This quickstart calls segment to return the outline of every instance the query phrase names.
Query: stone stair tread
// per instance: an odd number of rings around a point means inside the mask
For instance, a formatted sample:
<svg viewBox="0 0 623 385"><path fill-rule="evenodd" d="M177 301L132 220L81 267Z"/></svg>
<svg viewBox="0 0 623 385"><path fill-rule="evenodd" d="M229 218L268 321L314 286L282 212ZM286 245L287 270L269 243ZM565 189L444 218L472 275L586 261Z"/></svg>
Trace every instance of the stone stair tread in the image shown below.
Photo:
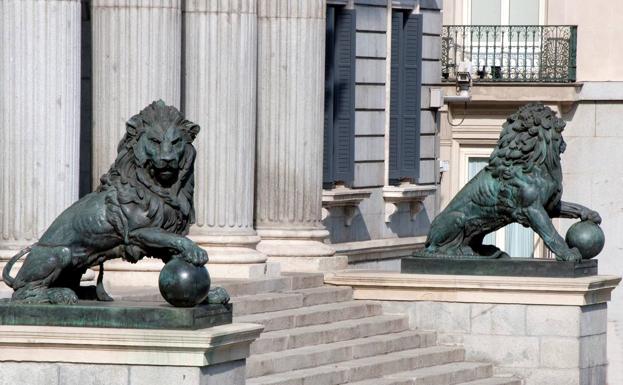
<svg viewBox="0 0 623 385"><path fill-rule="evenodd" d="M408 321L405 315L380 315L353 320L340 321L328 324L314 325L291 329L286 329L263 333L251 346L251 354L258 354L297 348L305 346L318 345L382 334L386 334L404 331L408 329Z"/></svg>
<svg viewBox="0 0 623 385"><path fill-rule="evenodd" d="M489 378L481 379L473 381L465 382L456 385L521 385L521 380L517 378L513 377L491 377Z"/></svg>
<svg viewBox="0 0 623 385"><path fill-rule="evenodd" d="M435 385L439 384L448 385L455 385L492 376L492 365L487 363L471 362L456 362L452 363L421 368L413 370L397 372L386 376L389 378L404 379L411 379L414 385Z"/></svg>
<svg viewBox="0 0 623 385"><path fill-rule="evenodd" d="M231 302L233 305L233 316L270 312L298 308L302 306L303 302L303 294L291 293L275 292L277 293L263 293L252 295L232 297Z"/></svg>
<svg viewBox="0 0 623 385"><path fill-rule="evenodd" d="M248 378L323 365L339 362L418 348L430 347L436 342L436 333L411 330L402 332L379 335L320 345L307 346L283 351L252 355L247 360L247 374Z"/></svg>
<svg viewBox="0 0 623 385"><path fill-rule="evenodd" d="M238 316L234 317L234 322L249 323L257 323L265 326L264 332L295 328L319 324L323 324L351 319L357 319L382 314L382 306L376 302L370 301L344 301L346 302L331 303L277 311L251 314Z"/></svg>
<svg viewBox="0 0 623 385"><path fill-rule="evenodd" d="M391 373L419 365L433 365L454 362L463 357L464 352L461 348L446 346L434 346L378 356L367 357L335 364L331 364L247 379L247 385L281 385L302 384L325 385L336 385L365 379L378 378Z"/></svg>
<svg viewBox="0 0 623 385"><path fill-rule="evenodd" d="M303 306L312 306L322 304L347 301L352 300L352 288L345 286L331 286L328 285L324 286L300 289L291 292L304 295L303 302Z"/></svg>

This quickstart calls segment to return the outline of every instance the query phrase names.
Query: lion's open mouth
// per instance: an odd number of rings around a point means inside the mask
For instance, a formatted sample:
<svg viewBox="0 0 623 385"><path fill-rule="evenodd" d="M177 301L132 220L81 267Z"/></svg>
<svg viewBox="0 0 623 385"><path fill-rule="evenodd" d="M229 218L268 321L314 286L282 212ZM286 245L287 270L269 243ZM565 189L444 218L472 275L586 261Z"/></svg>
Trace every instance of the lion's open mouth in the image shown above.
<svg viewBox="0 0 623 385"><path fill-rule="evenodd" d="M176 182L179 170L175 168L166 167L160 168L152 167L152 175L160 185L165 186L169 186Z"/></svg>

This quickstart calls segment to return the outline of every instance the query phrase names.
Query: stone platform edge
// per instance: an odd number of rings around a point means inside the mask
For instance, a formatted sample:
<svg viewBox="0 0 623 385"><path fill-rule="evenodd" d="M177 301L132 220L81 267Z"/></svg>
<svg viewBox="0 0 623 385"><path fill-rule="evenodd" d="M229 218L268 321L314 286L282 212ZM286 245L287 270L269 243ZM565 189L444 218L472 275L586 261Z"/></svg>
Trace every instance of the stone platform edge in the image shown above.
<svg viewBox="0 0 623 385"><path fill-rule="evenodd" d="M53 362L99 364L177 366L200 367L248 358L250 344L258 337L263 329L263 325L240 323L234 323L196 330L164 330L43 326L0 325L0 361L33 362Z"/></svg>
<svg viewBox="0 0 623 385"><path fill-rule="evenodd" d="M478 303L555 305L581 306L607 302L611 297L611 293L621 281L621 276L601 275L583 277L567 278L489 276L472 276L425 274L415 274L381 271L346 270L325 274L325 283L338 286L352 286L354 299L401 301L428 301Z"/></svg>

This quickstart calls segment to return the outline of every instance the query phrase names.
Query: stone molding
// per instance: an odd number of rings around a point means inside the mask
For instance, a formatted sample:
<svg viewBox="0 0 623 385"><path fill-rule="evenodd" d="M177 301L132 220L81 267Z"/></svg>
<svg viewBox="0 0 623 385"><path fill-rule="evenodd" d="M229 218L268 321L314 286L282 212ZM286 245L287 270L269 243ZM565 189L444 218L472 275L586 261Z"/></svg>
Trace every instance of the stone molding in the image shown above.
<svg viewBox="0 0 623 385"><path fill-rule="evenodd" d="M252 324L235 323L197 330L158 330L136 329L26 326L0 326L0 340L2 344L0 351L0 361L35 362L55 362L101 364L173 366L192 366L199 367L248 358L250 344L259 337L264 326Z"/></svg>
<svg viewBox="0 0 623 385"><path fill-rule="evenodd" d="M473 303L527 304L550 305L579 306L608 302L610 299L611 293L621 281L621 277L604 275L574 278L508 277L486 276L409 274L372 271L345 271L328 274L324 279L327 284L352 286L354 299L379 300L458 302Z"/></svg>

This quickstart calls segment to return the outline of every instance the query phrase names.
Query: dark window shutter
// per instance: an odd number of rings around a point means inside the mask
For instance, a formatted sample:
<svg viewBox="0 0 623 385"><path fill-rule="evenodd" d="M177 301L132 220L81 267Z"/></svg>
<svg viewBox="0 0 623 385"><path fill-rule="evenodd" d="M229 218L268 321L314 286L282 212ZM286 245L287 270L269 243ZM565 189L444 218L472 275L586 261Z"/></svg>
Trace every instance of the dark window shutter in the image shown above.
<svg viewBox="0 0 623 385"><path fill-rule="evenodd" d="M390 156L389 175L390 183L395 184L406 178L416 181L419 176L420 144L421 75L422 23L422 16L418 14L407 15L401 12L394 12L392 16L392 58L390 114Z"/></svg>
<svg viewBox="0 0 623 385"><path fill-rule="evenodd" d="M333 124L334 76L334 52L335 30L335 7L327 7L326 18L326 40L325 63L325 92L324 115L323 163L323 184L325 188L332 184L334 180L333 173Z"/></svg>
<svg viewBox="0 0 623 385"><path fill-rule="evenodd" d="M354 177L354 129L355 107L355 42L356 38L355 21L355 11L342 8L327 7L327 26L325 94L325 113L323 177L323 184L325 188L332 188L336 182L341 182L348 186L352 184Z"/></svg>

